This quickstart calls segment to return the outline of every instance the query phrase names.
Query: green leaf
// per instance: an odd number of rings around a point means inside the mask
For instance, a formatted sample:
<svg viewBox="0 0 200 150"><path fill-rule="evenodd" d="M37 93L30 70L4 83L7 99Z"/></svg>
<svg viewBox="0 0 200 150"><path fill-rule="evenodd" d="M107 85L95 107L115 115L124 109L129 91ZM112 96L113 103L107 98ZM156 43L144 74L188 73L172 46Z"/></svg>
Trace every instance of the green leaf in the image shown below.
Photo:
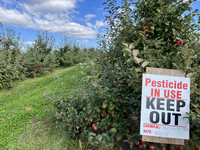
<svg viewBox="0 0 200 150"><path fill-rule="evenodd" d="M131 53L131 50L128 48L126 47L122 50L127 53Z"/></svg>
<svg viewBox="0 0 200 150"><path fill-rule="evenodd" d="M138 64L142 62L143 60L143 59L136 57L134 57L135 60Z"/></svg>
<svg viewBox="0 0 200 150"><path fill-rule="evenodd" d="M138 45L140 41L138 40L134 42L134 45L137 46Z"/></svg>
<svg viewBox="0 0 200 150"><path fill-rule="evenodd" d="M169 22L164 23L167 25L169 25Z"/></svg>
<svg viewBox="0 0 200 150"><path fill-rule="evenodd" d="M127 61L127 63L131 63L135 61L134 60L133 58L129 58Z"/></svg>
<svg viewBox="0 0 200 150"><path fill-rule="evenodd" d="M139 54L139 50L133 50L132 53L135 57Z"/></svg>
<svg viewBox="0 0 200 150"><path fill-rule="evenodd" d="M132 43L129 45L129 49L135 48L134 43Z"/></svg>
<svg viewBox="0 0 200 150"><path fill-rule="evenodd" d="M175 6L177 5L172 5L171 10L171 11L175 11L177 7Z"/></svg>
<svg viewBox="0 0 200 150"><path fill-rule="evenodd" d="M194 74L195 73L188 73L187 76L187 78L191 78Z"/></svg>
<svg viewBox="0 0 200 150"><path fill-rule="evenodd" d="M117 132L116 128L111 128L110 131L112 133L116 133Z"/></svg>
<svg viewBox="0 0 200 150"><path fill-rule="evenodd" d="M96 136L96 133L91 133L93 132L89 133L89 136Z"/></svg>
<svg viewBox="0 0 200 150"><path fill-rule="evenodd" d="M98 135L96 138L100 141L102 140L102 135Z"/></svg>
<svg viewBox="0 0 200 150"><path fill-rule="evenodd" d="M100 111L99 107L97 107L94 109L98 112L100 112Z"/></svg>
<svg viewBox="0 0 200 150"><path fill-rule="evenodd" d="M142 72L140 68L136 68L135 71L138 72Z"/></svg>
<svg viewBox="0 0 200 150"><path fill-rule="evenodd" d="M193 84L194 84L195 80L195 77L191 77L190 79L190 83Z"/></svg>
<svg viewBox="0 0 200 150"><path fill-rule="evenodd" d="M108 3L107 2L103 2L102 6L103 5Z"/></svg>
<svg viewBox="0 0 200 150"><path fill-rule="evenodd" d="M103 133L102 136L104 137L108 136L107 133Z"/></svg>
<svg viewBox="0 0 200 150"><path fill-rule="evenodd" d="M90 136L89 137L88 141L92 142L90 141L92 141L94 137Z"/></svg>
<svg viewBox="0 0 200 150"><path fill-rule="evenodd" d="M189 66L191 65L193 61L190 59L189 58L186 62L186 65Z"/></svg>
<svg viewBox="0 0 200 150"><path fill-rule="evenodd" d="M124 46L128 47L128 44L127 43L123 43Z"/></svg>
<svg viewBox="0 0 200 150"><path fill-rule="evenodd" d="M160 11L157 7L157 11L160 12Z"/></svg>
<svg viewBox="0 0 200 150"><path fill-rule="evenodd" d="M90 64L93 66L96 64L92 61L90 61Z"/></svg>
<svg viewBox="0 0 200 150"><path fill-rule="evenodd" d="M144 68L145 67L149 64L149 61L146 61L142 63L142 67Z"/></svg>
<svg viewBox="0 0 200 150"><path fill-rule="evenodd" d="M93 85L95 87L97 87L97 82L94 82Z"/></svg>

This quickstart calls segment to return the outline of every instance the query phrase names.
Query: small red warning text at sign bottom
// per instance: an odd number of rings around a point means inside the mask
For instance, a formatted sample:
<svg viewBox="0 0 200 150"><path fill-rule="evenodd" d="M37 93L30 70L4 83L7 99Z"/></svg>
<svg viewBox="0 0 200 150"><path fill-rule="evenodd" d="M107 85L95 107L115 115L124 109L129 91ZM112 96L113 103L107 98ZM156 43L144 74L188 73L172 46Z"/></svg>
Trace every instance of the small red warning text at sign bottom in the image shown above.
<svg viewBox="0 0 200 150"><path fill-rule="evenodd" d="M147 123L145 123L144 122L143 127L150 128L155 128L160 129L160 126L155 124Z"/></svg>
<svg viewBox="0 0 200 150"><path fill-rule="evenodd" d="M150 130L145 130L144 128L143 133L152 133L152 131Z"/></svg>

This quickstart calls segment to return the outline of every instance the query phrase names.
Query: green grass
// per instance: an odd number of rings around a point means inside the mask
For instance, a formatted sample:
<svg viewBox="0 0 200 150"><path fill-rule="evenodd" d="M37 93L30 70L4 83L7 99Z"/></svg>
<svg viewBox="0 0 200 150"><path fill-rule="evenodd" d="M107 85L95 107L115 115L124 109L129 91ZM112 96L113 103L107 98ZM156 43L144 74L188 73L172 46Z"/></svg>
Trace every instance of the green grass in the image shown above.
<svg viewBox="0 0 200 150"><path fill-rule="evenodd" d="M55 128L55 121L54 112L48 109L47 105L49 105L47 101L44 101L43 95L49 91L54 90L55 92L58 85L54 78L57 74L61 79L62 86L64 86L72 90L74 87L74 83L71 78L73 76L80 77L79 68L78 66L74 66L69 68L57 70L52 74L47 76L34 79L27 79L22 82L18 82L15 87L11 90L4 90L0 92L0 149L14 149L12 150L22 149L26 150L33 149L31 150L39 149L37 150L46 149L77 149L77 142L66 138L66 134L64 130Z"/></svg>

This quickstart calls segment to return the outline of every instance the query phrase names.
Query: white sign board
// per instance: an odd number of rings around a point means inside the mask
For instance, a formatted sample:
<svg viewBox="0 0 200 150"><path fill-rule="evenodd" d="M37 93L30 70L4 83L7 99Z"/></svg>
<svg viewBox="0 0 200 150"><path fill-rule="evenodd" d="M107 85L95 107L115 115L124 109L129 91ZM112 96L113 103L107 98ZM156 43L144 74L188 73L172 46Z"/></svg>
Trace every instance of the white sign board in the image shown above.
<svg viewBox="0 0 200 150"><path fill-rule="evenodd" d="M154 136L159 137L172 138L185 139L189 139L189 122L188 118L183 118L187 116L186 112L190 112L190 78L158 75L144 74L143 73L142 92L141 112L140 133L141 135Z"/></svg>

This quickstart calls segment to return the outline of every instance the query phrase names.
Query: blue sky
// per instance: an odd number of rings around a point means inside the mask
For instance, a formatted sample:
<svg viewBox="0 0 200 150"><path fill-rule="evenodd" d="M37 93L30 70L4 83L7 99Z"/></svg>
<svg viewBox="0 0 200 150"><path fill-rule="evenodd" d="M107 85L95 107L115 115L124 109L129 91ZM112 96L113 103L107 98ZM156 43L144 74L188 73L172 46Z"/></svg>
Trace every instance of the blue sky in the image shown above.
<svg viewBox="0 0 200 150"><path fill-rule="evenodd" d="M103 10L104 6L101 4L106 0L0 0L0 22L2 22L4 26L13 29L17 33L21 33L21 41L23 38L26 44L31 44L37 37L37 31L41 31L41 33L48 30L49 36L53 35L56 40L56 44L59 44L61 40L64 35L76 41L84 46L88 47L97 46L96 41L96 34L102 34L106 25L103 21L105 18L106 11ZM198 0L193 7L195 9L200 8L200 0ZM118 0L119 4L122 0Z"/></svg>

